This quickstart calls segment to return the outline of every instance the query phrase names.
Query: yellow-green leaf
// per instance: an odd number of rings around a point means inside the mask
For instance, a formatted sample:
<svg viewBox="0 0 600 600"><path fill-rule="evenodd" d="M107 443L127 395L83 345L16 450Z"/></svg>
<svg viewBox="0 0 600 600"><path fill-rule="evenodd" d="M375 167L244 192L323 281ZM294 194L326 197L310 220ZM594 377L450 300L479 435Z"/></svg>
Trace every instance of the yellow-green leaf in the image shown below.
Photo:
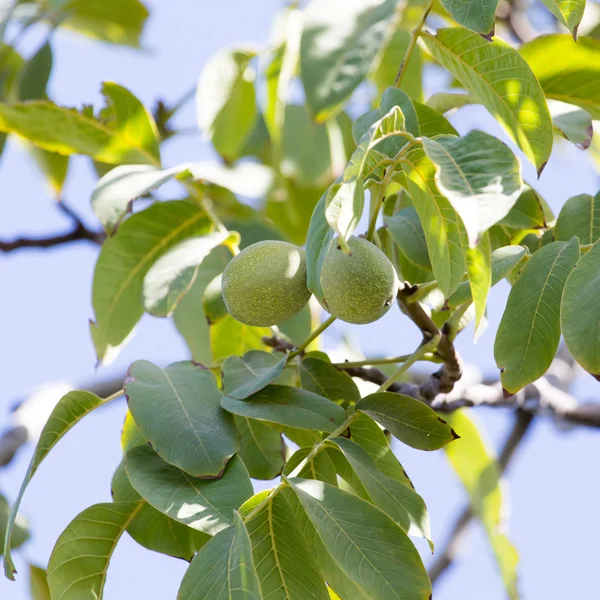
<svg viewBox="0 0 600 600"><path fill-rule="evenodd" d="M577 31L585 10L586 0L542 0L551 13L556 17L559 22L569 29L575 39L577 38Z"/></svg>

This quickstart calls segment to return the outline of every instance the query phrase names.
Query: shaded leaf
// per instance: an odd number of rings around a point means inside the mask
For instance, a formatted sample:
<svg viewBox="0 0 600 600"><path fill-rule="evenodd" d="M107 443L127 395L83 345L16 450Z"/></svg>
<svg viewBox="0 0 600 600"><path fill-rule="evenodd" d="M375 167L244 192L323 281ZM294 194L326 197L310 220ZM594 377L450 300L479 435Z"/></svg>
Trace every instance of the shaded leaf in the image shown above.
<svg viewBox="0 0 600 600"><path fill-rule="evenodd" d="M196 477L219 476L227 463L239 447L239 439L231 417L220 406L221 393L212 374L191 362L177 362L163 369L147 361L137 361L130 366L124 387L130 411L143 436L151 443L154 450L167 462Z"/></svg>
<svg viewBox="0 0 600 600"><path fill-rule="evenodd" d="M325 483L310 480L292 479L290 484L325 546L340 569L369 596L375 600L427 600L431 593L431 584L418 553L406 535L391 518L364 500Z"/></svg>
<svg viewBox="0 0 600 600"><path fill-rule="evenodd" d="M479 0L475 3L467 0L442 0L442 4L457 23L471 30L486 36L492 35L494 31L495 21L495 15L498 4L498 0Z"/></svg>
<svg viewBox="0 0 600 600"><path fill-rule="evenodd" d="M233 521L234 511L252 495L253 491L249 476L241 460L235 456L228 462L224 470L217 479L203 479L192 476L178 468L165 462L146 444L132 449L126 455L125 466L129 480L137 492L155 509L193 529L212 535L230 526Z"/></svg>
<svg viewBox="0 0 600 600"><path fill-rule="evenodd" d="M356 228L363 212L364 204L364 192L363 181L360 179L349 181L344 181L334 195L326 196L324 215L328 224L332 231L338 235L338 240L342 245L346 243L345 240L349 239ZM324 251L328 236L322 240L323 244L319 249ZM319 268L319 274L322 264L320 261L322 255L319 253L319 261L317 264ZM353 166L350 162L346 170ZM311 234L309 226L309 236ZM316 217L319 218L318 212Z"/></svg>
<svg viewBox="0 0 600 600"><path fill-rule="evenodd" d="M240 401L259 391L274 381L282 374L287 362L287 355L280 358L274 354L258 350L251 350L242 357L234 356L226 358L221 368L224 394Z"/></svg>
<svg viewBox="0 0 600 600"><path fill-rule="evenodd" d="M234 421L240 437L240 447L237 455L242 459L252 478L262 480L271 480L278 476L282 471L285 461L285 444L280 430L265 422L234 415Z"/></svg>
<svg viewBox="0 0 600 600"><path fill-rule="evenodd" d="M254 85L254 73L249 63L255 55L254 50L242 49L223 50L213 56L204 67L199 80L196 95L197 118L200 129L211 142L218 153L229 161L233 161L240 156L245 141L253 128L257 112L256 97Z"/></svg>
<svg viewBox="0 0 600 600"><path fill-rule="evenodd" d="M443 114L444 113L449 112L470 104L477 103L476 99L468 94L463 93L439 92L434 94L427 99L427 106Z"/></svg>
<svg viewBox="0 0 600 600"><path fill-rule="evenodd" d="M167 316L171 314L179 302L191 287L198 273L199 268L204 260L217 245L226 244L231 237L227 233L215 232L209 234L184 240L163 254L150 268L144 277L142 294L145 310L155 316Z"/></svg>
<svg viewBox="0 0 600 600"><path fill-rule="evenodd" d="M52 48L49 42L42 44L29 60L25 64L18 78L18 99L22 101L42 99L46 97L46 89L50 76L52 70L53 58Z"/></svg>
<svg viewBox="0 0 600 600"><path fill-rule="evenodd" d="M543 91L527 63L517 51L501 41L489 42L475 33L463 28L438 29L436 36L424 32L421 38L427 48L438 62L460 81L462 85L488 109L540 171L549 158L552 147L552 124Z"/></svg>
<svg viewBox="0 0 600 600"><path fill-rule="evenodd" d="M202 297L202 306L204 311L204 315L209 325L215 323L228 314L227 308L222 296L222 273L214 278L205 288Z"/></svg>
<svg viewBox="0 0 600 600"><path fill-rule="evenodd" d="M197 600L201 598L205 600L262 600L259 581L252 556L252 549L248 532L240 516L236 512L234 524L216 535L197 555L184 575L178 594L178 600Z"/></svg>
<svg viewBox="0 0 600 600"><path fill-rule="evenodd" d="M375 462L367 452L358 444L351 440L338 437L327 443L338 448L349 463L367 492L372 502L398 524L405 533L427 539L433 552L429 519L424 501L418 494L409 487L380 472Z"/></svg>
<svg viewBox="0 0 600 600"><path fill-rule="evenodd" d="M529 65L540 83L547 98L578 106L587 111L593 119L600 119L600 40L582 36L577 43L567 34L552 34L538 37L520 48L519 52Z"/></svg>
<svg viewBox="0 0 600 600"><path fill-rule="evenodd" d="M313 0L304 11L300 53L301 74L308 105L318 121L324 121L338 112L371 69L383 43L386 32L391 23L397 4L396 0Z"/></svg>
<svg viewBox="0 0 600 600"><path fill-rule="evenodd" d="M62 397L53 410L42 431L24 478L16 500L12 506L8 520L4 542L4 568L6 576L10 579L14 579L15 568L11 557L12 537L17 534L13 530L15 525L15 521L22 498L29 483L41 463L58 441L76 424L85 416L107 401L89 392L79 391L73 391Z"/></svg>
<svg viewBox="0 0 600 600"><path fill-rule="evenodd" d="M345 412L340 406L329 400L307 391L287 386L272 384L245 400L239 400L226 396L222 397L221 404L224 409L234 414L242 416L309 430L332 432L345 420Z"/></svg>
<svg viewBox="0 0 600 600"><path fill-rule="evenodd" d="M200 532L172 519L149 504L142 498L130 483L123 462L121 462L114 475L111 484L112 498L114 502L142 502L143 506L127 526L126 531L138 544L150 550L185 560L191 561L195 554L210 538L207 534ZM142 444L146 446L146 441L142 439Z"/></svg>
<svg viewBox="0 0 600 600"><path fill-rule="evenodd" d="M49 152L38 147L23 140L25 146L46 179L51 191L56 198L60 199L62 191L68 172L70 158L55 152Z"/></svg>
<svg viewBox="0 0 600 600"><path fill-rule="evenodd" d="M4 497L0 495L0 539L4 540L6 536L7 528L10 521L12 529L11 534L10 545L11 549L18 548L29 539L29 529L27 520L22 515L18 514L14 522L10 516L10 508L8 502ZM4 552L0 551L0 556Z"/></svg>
<svg viewBox="0 0 600 600"><path fill-rule="evenodd" d="M240 356L253 349L265 349L261 338L271 335L271 329L264 327L253 327L243 324L232 317L228 314L210 327L210 343L212 355L214 361L220 361L232 355Z"/></svg>
<svg viewBox="0 0 600 600"><path fill-rule="evenodd" d="M485 314L487 303L487 299L491 285L491 254L489 238L486 232L482 237L478 244L475 248L469 248L466 253L467 270L472 298L475 308L475 341L482 332L482 326L485 326Z"/></svg>
<svg viewBox="0 0 600 600"><path fill-rule="evenodd" d="M327 398L333 401L356 402L360 399L360 393L355 383L349 375L333 366L329 361L308 354L300 361L299 370L301 387L306 390Z"/></svg>
<svg viewBox="0 0 600 600"><path fill-rule="evenodd" d="M134 215L120 227L117 234L104 243L96 264L92 292L92 299L96 317L96 326L103 336L108 346L117 347L125 340L143 314L142 293L144 277L154 262L169 249L187 237L207 233L212 226L204 211L189 201L173 201L151 205L148 209ZM97 357L102 361L103 353Z"/></svg>
<svg viewBox="0 0 600 600"><path fill-rule="evenodd" d="M29 578L30 592L32 600L51 600L50 592L48 584L46 570L31 564L29 566Z"/></svg>
<svg viewBox="0 0 600 600"><path fill-rule="evenodd" d="M482 522L489 538L509 596L513 600L518 597L516 565L517 559L516 551L505 535L507 507L502 488L500 472L492 452L482 434L481 430L465 410L460 410L448 415L448 421L459 434L461 438L446 448L446 453L455 472L463 484L469 496L472 510Z"/></svg>
<svg viewBox="0 0 600 600"><path fill-rule="evenodd" d="M557 19L561 23L571 32L574 38L576 38L578 28L583 16L586 4L585 0L542 0L549 10Z"/></svg>
<svg viewBox="0 0 600 600"><path fill-rule="evenodd" d="M389 392L378 392L365 397L357 403L356 409L368 415L388 430L398 439L411 447L423 450L434 450L442 447L457 438L452 428L429 407L420 401L405 395Z"/></svg>
<svg viewBox="0 0 600 600"><path fill-rule="evenodd" d="M458 135L457 131L454 127L441 113L424 104L415 101L414 105L417 113L421 132L421 135L425 137L432 137L443 134L450 135Z"/></svg>
<svg viewBox="0 0 600 600"><path fill-rule="evenodd" d="M535 252L524 268L521 275L512 288L507 303L496 337L494 351L496 362L501 371L501 379L503 387L507 392L513 394L526 385L536 380L544 374L554 358L560 338L559 310L565 281L579 258L579 241L574 237L570 242L557 242L551 243Z"/></svg>
<svg viewBox="0 0 600 600"><path fill-rule="evenodd" d="M598 285L600 285L600 244L596 241L591 249L581 258L568 277L565 285L561 308L561 325L564 339L571 354L583 368L597 378L600 374L600 347L598 343L600 336L600 306L598 302Z"/></svg>
<svg viewBox="0 0 600 600"><path fill-rule="evenodd" d="M325 482L331 485L337 486L337 476L336 467L334 463L327 452L321 451L304 463L297 476L306 479L312 479ZM312 451L314 447L305 447L299 449L290 457L285 466L283 473L288 476L295 472Z"/></svg>
<svg viewBox="0 0 600 600"><path fill-rule="evenodd" d="M554 100L550 100L548 104L552 116L554 128L557 133L583 150L587 149L591 144L594 132L591 116L588 112L575 106Z"/></svg>
<svg viewBox="0 0 600 600"><path fill-rule="evenodd" d="M569 198L563 206L557 220L555 228L555 236L556 240L568 241L574 236L578 237L581 244L594 244L600 237L600 192L594 196L586 194L582 194Z"/></svg>
<svg viewBox="0 0 600 600"><path fill-rule="evenodd" d="M321 572L318 565L306 546L302 532L297 525L295 517L285 497L281 494L277 494L268 500L260 512L246 523L252 546L252 552L262 592L262 597L299 599L309 598L317 600L325 600L329 598ZM245 504L241 512L247 514L265 498L265 492L254 497Z"/></svg>
<svg viewBox="0 0 600 600"><path fill-rule="evenodd" d="M141 510L144 502L99 503L86 509L73 519L57 540L50 558L47 571L48 582L52 597L68 600L80 600L86 597L102 598L106 579L106 574L112 554L121 536L131 521Z"/></svg>
<svg viewBox="0 0 600 600"><path fill-rule="evenodd" d="M519 229L537 229L546 227L546 217L544 209L544 202L540 195L530 187L525 185L522 190L520 195L516 202L507 214L498 224L512 228Z"/></svg>
<svg viewBox="0 0 600 600"><path fill-rule="evenodd" d="M404 255L410 262L426 270L431 270L431 263L429 257L425 235L418 215L414 207L406 207L393 215L384 217L384 223L393 240L397 244Z"/></svg>
<svg viewBox="0 0 600 600"><path fill-rule="evenodd" d="M521 261L526 253L526 249L522 246L513 245L515 246L506 246L496 249L491 255L491 285L492 287L508 276ZM469 282L466 281L461 284L457 290L447 301L448 307L455 308L463 304L472 300L471 288Z"/></svg>

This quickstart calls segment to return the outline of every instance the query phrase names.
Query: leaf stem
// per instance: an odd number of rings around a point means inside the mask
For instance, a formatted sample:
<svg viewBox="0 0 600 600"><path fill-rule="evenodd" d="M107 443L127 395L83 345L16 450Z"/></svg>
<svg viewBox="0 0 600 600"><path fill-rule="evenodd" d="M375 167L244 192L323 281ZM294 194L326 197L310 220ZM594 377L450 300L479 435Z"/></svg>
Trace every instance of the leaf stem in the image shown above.
<svg viewBox="0 0 600 600"><path fill-rule="evenodd" d="M323 322L307 337L305 341L301 344L292 352L288 356L288 360L300 354L307 348L309 344L322 334L336 319L335 317L331 316Z"/></svg>
<svg viewBox="0 0 600 600"><path fill-rule="evenodd" d="M384 181L379 186L378 192L372 207L370 219L366 237L367 241L373 241L376 229L376 225L378 217L385 195L386 188L388 183Z"/></svg>
<svg viewBox="0 0 600 600"><path fill-rule="evenodd" d="M116 392L105 398L103 400L104 403L107 403L125 394L124 389L121 389Z"/></svg>
<svg viewBox="0 0 600 600"><path fill-rule="evenodd" d="M394 383L416 362L422 359L423 356L436 348L440 340L441 336L437 334L428 341L421 344L417 349L378 389L377 392L382 392L386 390Z"/></svg>
<svg viewBox="0 0 600 600"><path fill-rule="evenodd" d="M393 86L399 88L401 85L402 80L406 71L407 66L416 45L418 38L425 23L426 19L434 4L434 0L429 0L416 26L411 35L411 38L405 53Z"/></svg>
<svg viewBox="0 0 600 600"><path fill-rule="evenodd" d="M407 354L398 356L385 358L374 358L357 361L349 361L338 363L333 363L333 366L341 370L355 368L355 367L370 366L392 364L396 364L408 360L412 355ZM419 359L425 361L438 362L439 360L436 356L431 353L427 353Z"/></svg>

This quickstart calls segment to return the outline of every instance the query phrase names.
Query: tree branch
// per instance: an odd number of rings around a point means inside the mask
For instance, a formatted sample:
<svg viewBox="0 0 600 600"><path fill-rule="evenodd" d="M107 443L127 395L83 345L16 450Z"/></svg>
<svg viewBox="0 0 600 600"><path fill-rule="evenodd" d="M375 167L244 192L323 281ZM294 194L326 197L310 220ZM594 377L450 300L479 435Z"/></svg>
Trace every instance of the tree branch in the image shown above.
<svg viewBox="0 0 600 600"><path fill-rule="evenodd" d="M447 544L429 570L429 576L433 586L442 574L449 568L457 557L463 540L471 520L475 517L470 506L466 506L461 512L453 527ZM521 442L527 433L533 420L533 415L522 410L517 410L514 425L506 440L497 460L500 474L504 473Z"/></svg>

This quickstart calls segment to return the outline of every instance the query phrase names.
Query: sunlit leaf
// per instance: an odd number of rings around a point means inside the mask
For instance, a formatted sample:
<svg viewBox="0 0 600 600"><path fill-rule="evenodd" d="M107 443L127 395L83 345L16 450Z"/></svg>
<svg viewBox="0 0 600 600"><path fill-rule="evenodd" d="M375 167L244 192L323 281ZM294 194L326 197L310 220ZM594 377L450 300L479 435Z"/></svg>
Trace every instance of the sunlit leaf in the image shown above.
<svg viewBox="0 0 600 600"><path fill-rule="evenodd" d="M428 600L431 593L431 584L417 551L406 535L392 519L364 500L325 483L311 480L293 479L289 482L323 543L340 569L369 596L375 600Z"/></svg>
<svg viewBox="0 0 600 600"><path fill-rule="evenodd" d="M92 299L96 317L96 326L103 335L106 342L109 346L117 347L126 339L144 312L142 300L143 279L154 262L169 249L187 237L207 233L212 226L205 213L193 203L185 201L173 201L154 204L147 209L134 215L120 226L117 234L106 241L102 248L95 268L92 292ZM101 361L104 355L99 355Z"/></svg>
<svg viewBox="0 0 600 600"><path fill-rule="evenodd" d="M542 0L551 13L556 17L558 21L568 28L574 38L577 38L577 31L583 16L586 4L585 0Z"/></svg>
<svg viewBox="0 0 600 600"><path fill-rule="evenodd" d="M466 253L467 270L472 298L475 308L475 341L483 331L481 327L485 321L485 312L487 304L487 299L491 285L491 252L489 238L486 232L483 236L475 248L469 248Z"/></svg>
<svg viewBox="0 0 600 600"><path fill-rule="evenodd" d="M542 89L528 65L518 52L501 41L488 42L476 33L462 28L439 29L435 36L428 33L422 34L421 39L437 61L459 80L463 86L487 108L540 171L550 156L553 140L551 118Z"/></svg>
<svg viewBox="0 0 600 600"><path fill-rule="evenodd" d="M14 532L15 521L22 498L29 483L41 463L58 441L77 423L85 416L98 407L102 405L105 401L94 394L82 391L73 391L63 396L52 412L42 431L15 502L12 506L8 520L4 542L4 569L7 577L13 580L15 571L11 556L10 549Z"/></svg>
<svg viewBox="0 0 600 600"><path fill-rule="evenodd" d="M457 131L453 126L441 113L426 105L418 102L414 102L415 109L418 117L421 135L425 137L432 137L443 134L450 135L458 135Z"/></svg>
<svg viewBox="0 0 600 600"><path fill-rule="evenodd" d="M205 600L262 600L259 581L252 556L252 548L248 532L240 516L236 512L234 524L217 534L195 557L183 578L178 594L178 600L197 600L201 598Z"/></svg>
<svg viewBox="0 0 600 600"><path fill-rule="evenodd" d="M309 430L332 432L345 420L345 412L340 406L329 400L310 392L288 386L272 384L244 400L239 400L226 396L222 397L221 404L225 410L237 415Z"/></svg>
<svg viewBox="0 0 600 600"><path fill-rule="evenodd" d="M11 534L10 545L11 549L18 548L29 539L29 533L28 524L25 518L19 514L14 521L10 513L10 508L8 502L4 497L0 495L0 539L5 540L7 529L10 522L11 530ZM2 555L4 551L0 550L0 555Z"/></svg>
<svg viewBox="0 0 600 600"><path fill-rule="evenodd" d="M232 50L223 50L213 56L205 66L201 74L196 93L197 118L200 129L211 142L218 153L229 161L233 161L240 156L241 149L254 124L257 112L253 70L249 63L256 53L251 49L234 49Z"/></svg>
<svg viewBox="0 0 600 600"><path fill-rule="evenodd" d="M598 343L600 336L600 306L597 299L600 282L600 243L595 242L591 249L584 255L569 275L565 285L561 309L561 325L564 339L571 354L584 369L598 379L600 372L600 347Z"/></svg>
<svg viewBox="0 0 600 600"><path fill-rule="evenodd" d="M430 408L422 402L406 395L389 392L378 392L365 397L356 404L356 409L371 417L402 442L412 447L423 450L436 450L456 439L456 432Z"/></svg>
<svg viewBox="0 0 600 600"><path fill-rule="evenodd" d="M240 356L253 349L264 349L263 337L271 335L271 329L264 327L252 327L244 324L236 320L228 314L210 327L210 344L212 355L214 361L220 361L232 355Z"/></svg>
<svg viewBox="0 0 600 600"><path fill-rule="evenodd" d="M152 448L167 462L196 477L219 476L227 462L239 447L239 438L230 415L221 409L220 402L222 395L211 372L190 362L177 362L163 369L143 360L131 364L125 386L129 409L143 436L152 444Z"/></svg>
<svg viewBox="0 0 600 600"><path fill-rule="evenodd" d="M308 104L318 121L324 121L339 111L370 70L382 46L387 29L391 23L397 4L395 0L313 0L304 12L300 54L301 74Z"/></svg>
<svg viewBox="0 0 600 600"><path fill-rule="evenodd" d="M544 201L540 195L533 189L525 184L520 195L516 202L507 214L498 224L512 228L519 229L537 229L547 227L547 222L544 207Z"/></svg>
<svg viewBox="0 0 600 600"><path fill-rule="evenodd" d="M51 600L50 592L48 584L46 570L31 564L29 566L29 579L30 591L32 600Z"/></svg>
<svg viewBox="0 0 600 600"><path fill-rule="evenodd" d="M529 65L540 83L547 98L578 106L585 110L595 119L600 119L600 40L582 36L576 43L568 34L552 34L538 37L520 48L519 52Z"/></svg>
<svg viewBox="0 0 600 600"><path fill-rule="evenodd" d="M512 288L507 303L496 337L494 351L496 362L501 371L502 387L509 393L513 394L526 385L536 380L544 374L550 365L557 350L561 332L559 318L560 304L566 279L579 258L579 241L574 237L570 242L556 242L548 244L536 252L524 267L521 275Z"/></svg>
<svg viewBox="0 0 600 600"><path fill-rule="evenodd" d="M569 198L562 207L556 222L555 231L555 237L557 240L568 241L574 236L578 237L581 244L594 244L600 237L600 192L594 196L586 194L582 194Z"/></svg>
<svg viewBox="0 0 600 600"><path fill-rule="evenodd" d="M354 179L350 181L344 181L334 194L325 196L324 216L332 234L337 232L339 244L345 244L345 240L349 239L356 228L361 218L364 206L364 189L362 179ZM329 235L321 239L320 251L324 251ZM318 204L312 216L317 220L320 215L320 208ZM319 262L317 263L320 276L321 258L324 254L318 254ZM309 237L311 233L312 219L309 229ZM350 162L346 169L354 166Z"/></svg>

